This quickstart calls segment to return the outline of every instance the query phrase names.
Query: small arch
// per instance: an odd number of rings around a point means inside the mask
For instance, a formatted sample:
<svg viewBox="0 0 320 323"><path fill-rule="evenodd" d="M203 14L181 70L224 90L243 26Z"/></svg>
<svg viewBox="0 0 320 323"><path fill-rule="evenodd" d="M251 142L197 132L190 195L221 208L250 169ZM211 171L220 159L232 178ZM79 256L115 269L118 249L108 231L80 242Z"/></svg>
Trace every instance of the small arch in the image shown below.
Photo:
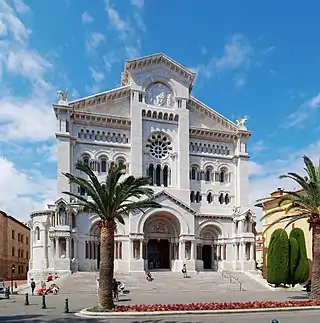
<svg viewBox="0 0 320 323"><path fill-rule="evenodd" d="M148 118L151 118L151 112L152 111L148 110L147 115Z"/></svg>
<svg viewBox="0 0 320 323"><path fill-rule="evenodd" d="M213 201L213 196L211 192L210 191L207 195L207 200L208 204L211 204Z"/></svg>
<svg viewBox="0 0 320 323"><path fill-rule="evenodd" d="M224 203L224 194L222 193L220 193L219 198L219 203L222 204Z"/></svg>
<svg viewBox="0 0 320 323"><path fill-rule="evenodd" d="M192 191L190 193L190 202L193 203L195 202L195 193L196 192Z"/></svg>
<svg viewBox="0 0 320 323"><path fill-rule="evenodd" d="M193 180L200 180L200 171L198 166L197 165L193 165L191 166L190 175L190 179Z"/></svg>
<svg viewBox="0 0 320 323"><path fill-rule="evenodd" d="M173 121L174 116L173 116L172 112L169 116L169 121Z"/></svg>
<svg viewBox="0 0 320 323"><path fill-rule="evenodd" d="M158 119L162 119L162 114L163 116L162 112L159 112L158 115Z"/></svg>
<svg viewBox="0 0 320 323"><path fill-rule="evenodd" d="M36 242L37 241L41 240L40 239L40 228L37 226L35 229L34 234Z"/></svg>
<svg viewBox="0 0 320 323"><path fill-rule="evenodd" d="M228 193L227 193L224 198L224 201L226 205L230 203L230 198Z"/></svg>
<svg viewBox="0 0 320 323"><path fill-rule="evenodd" d="M166 120L168 120L168 113L164 113L163 119Z"/></svg>
<svg viewBox="0 0 320 323"><path fill-rule="evenodd" d="M212 173L213 171L211 167L207 167L205 171L205 181L210 182L212 181Z"/></svg>
<svg viewBox="0 0 320 323"><path fill-rule="evenodd" d="M179 118L179 115L177 113L174 118L174 121L178 122Z"/></svg>
<svg viewBox="0 0 320 323"><path fill-rule="evenodd" d="M152 115L152 118L156 119L157 117L157 112L155 110Z"/></svg>
<svg viewBox="0 0 320 323"><path fill-rule="evenodd" d="M145 117L146 115L146 110L143 109L142 112L142 117Z"/></svg>
<svg viewBox="0 0 320 323"><path fill-rule="evenodd" d="M154 165L152 164L150 164L148 168L148 176L150 179L150 185L154 185Z"/></svg>
<svg viewBox="0 0 320 323"><path fill-rule="evenodd" d="M198 191L196 193L195 199L197 203L200 203L202 199L201 193Z"/></svg>

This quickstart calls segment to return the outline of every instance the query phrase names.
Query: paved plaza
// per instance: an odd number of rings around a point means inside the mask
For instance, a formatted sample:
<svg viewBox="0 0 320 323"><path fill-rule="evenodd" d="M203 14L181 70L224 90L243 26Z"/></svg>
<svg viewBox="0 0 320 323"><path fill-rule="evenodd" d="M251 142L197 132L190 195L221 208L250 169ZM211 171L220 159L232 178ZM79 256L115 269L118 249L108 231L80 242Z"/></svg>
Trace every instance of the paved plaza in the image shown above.
<svg viewBox="0 0 320 323"><path fill-rule="evenodd" d="M239 291L239 284L235 282L230 282L229 278L221 276L221 273L206 272L197 274L192 274L190 278L183 279L179 273L158 272L153 274L156 279L152 282L146 281L143 274L125 275L116 277L126 285L126 289L130 290L130 294L121 296L118 304L134 304L210 302L229 301L279 300L305 299L307 295L303 292L272 292L242 273L233 273L243 284L243 291ZM59 295L50 295L46 296L47 304L47 309L41 309L41 296L29 296L30 306L24 306L25 294L28 290L22 290L20 295L12 295L11 300L0 300L0 321L7 322L43 322L55 318L60 318L71 322L74 318L74 313L86 307L90 307L96 304L97 298L96 281L97 273L77 273L69 277L59 280L60 290ZM184 320L180 317L176 320L167 320L162 317L150 322L215 322L213 319L206 321L203 315L200 320ZM69 299L70 314L63 314L65 297ZM97 319L76 319L87 322L97 321ZM145 322L138 318L127 322ZM217 320L216 322L230 322L227 320ZM4 316L10 316L12 319L4 319ZM15 315L21 315L13 321ZM110 322L109 320L101 321Z"/></svg>

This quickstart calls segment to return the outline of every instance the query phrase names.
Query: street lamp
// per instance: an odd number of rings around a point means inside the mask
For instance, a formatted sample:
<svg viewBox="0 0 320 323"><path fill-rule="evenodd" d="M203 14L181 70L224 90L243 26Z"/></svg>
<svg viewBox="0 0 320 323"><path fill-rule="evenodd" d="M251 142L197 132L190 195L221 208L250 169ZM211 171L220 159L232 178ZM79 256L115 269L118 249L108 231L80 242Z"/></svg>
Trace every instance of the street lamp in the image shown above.
<svg viewBox="0 0 320 323"><path fill-rule="evenodd" d="M13 264L11 268L11 292L13 293L14 292L13 287L13 276L15 269L15 264Z"/></svg>

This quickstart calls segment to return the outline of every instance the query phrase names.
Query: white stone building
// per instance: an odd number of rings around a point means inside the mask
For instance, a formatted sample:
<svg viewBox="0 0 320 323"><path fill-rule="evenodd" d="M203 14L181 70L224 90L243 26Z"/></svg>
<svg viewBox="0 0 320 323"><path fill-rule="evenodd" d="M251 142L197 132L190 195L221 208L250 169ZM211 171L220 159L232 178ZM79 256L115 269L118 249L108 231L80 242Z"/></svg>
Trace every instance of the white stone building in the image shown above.
<svg viewBox="0 0 320 323"><path fill-rule="evenodd" d="M245 126L246 118L240 119L235 124L191 95L195 74L162 53L126 61L121 80L121 87L70 102L66 99L68 93L58 92L59 102L53 105L57 120L57 144L58 164L57 199L54 205L49 205L48 210L32 212L31 216L32 230L32 247L29 276L40 278L50 272L64 274L79 271L97 270L99 266L99 218L94 214L85 214L70 207L70 197L61 192L70 190L85 195L78 187L70 187L67 179L62 173L70 172L75 173L74 165L78 159L90 164L99 179L104 180L110 163L125 163L129 175L150 177L155 192L154 199L162 204L164 208L148 210L143 214L137 213L125 218L125 225L118 225L115 240L115 272L140 272L146 269L180 271L184 263L189 271L215 270L222 269L240 271L255 269L254 252L255 237L253 231L255 216L248 206L248 155L246 145L251 134Z"/></svg>

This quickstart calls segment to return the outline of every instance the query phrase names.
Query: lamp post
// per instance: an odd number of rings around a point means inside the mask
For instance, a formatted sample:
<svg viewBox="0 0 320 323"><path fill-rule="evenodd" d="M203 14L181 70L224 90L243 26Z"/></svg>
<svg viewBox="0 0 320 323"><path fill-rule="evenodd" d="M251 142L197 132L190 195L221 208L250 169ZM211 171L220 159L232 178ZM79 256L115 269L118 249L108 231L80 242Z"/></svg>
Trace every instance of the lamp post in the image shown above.
<svg viewBox="0 0 320 323"><path fill-rule="evenodd" d="M15 265L13 264L11 268L11 290L12 294L14 291L13 287L14 289L13 282L13 276L15 269Z"/></svg>

